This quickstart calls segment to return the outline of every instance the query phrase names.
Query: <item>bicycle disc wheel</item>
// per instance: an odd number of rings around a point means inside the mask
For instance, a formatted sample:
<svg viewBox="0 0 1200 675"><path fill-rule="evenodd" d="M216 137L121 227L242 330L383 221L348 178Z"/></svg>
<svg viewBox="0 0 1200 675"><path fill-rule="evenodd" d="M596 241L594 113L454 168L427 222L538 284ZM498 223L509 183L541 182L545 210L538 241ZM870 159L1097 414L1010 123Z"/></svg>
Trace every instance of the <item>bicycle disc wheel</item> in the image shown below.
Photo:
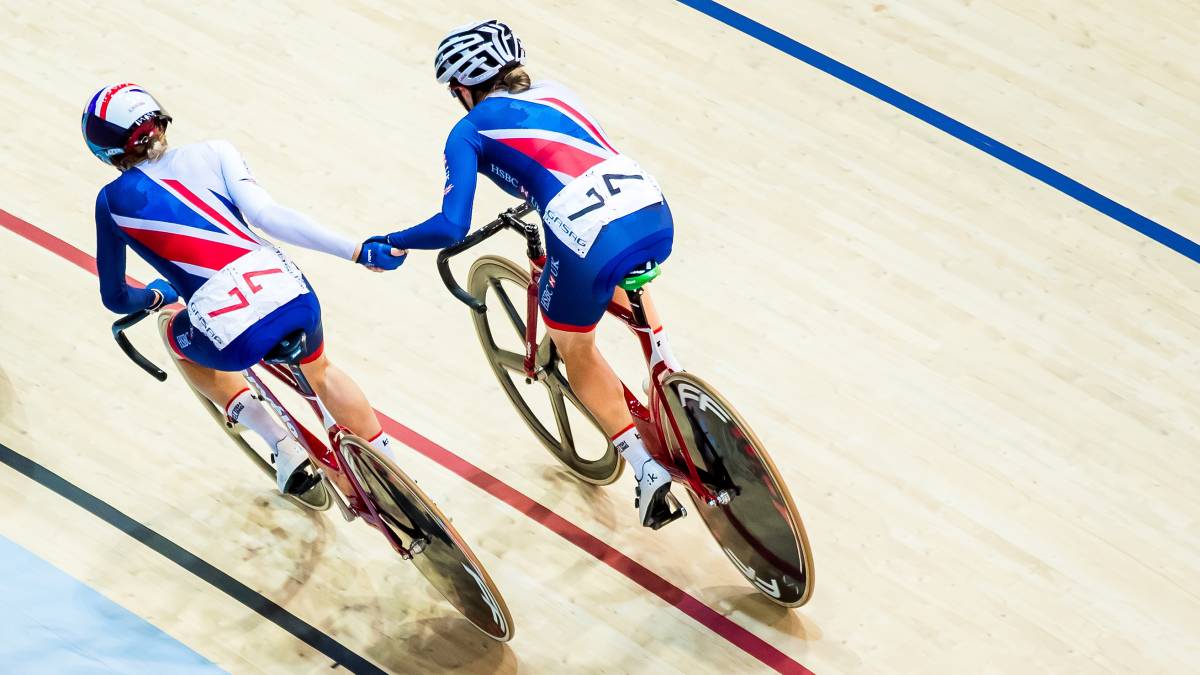
<svg viewBox="0 0 1200 675"><path fill-rule="evenodd" d="M624 466L623 460L594 419L573 393L548 335L539 344L536 363L543 373L537 382L526 385L524 369L525 322L529 273L509 260L495 256L483 256L472 265L468 281L469 292L486 303L489 310L484 314L472 313L480 344L497 379L518 413L545 447L579 479L592 484L608 485L619 477ZM589 427L578 431L588 437L584 445L596 451L594 456L583 456L568 413L568 405L574 407ZM543 409L544 422L530 403L541 394L549 397L548 413ZM544 391L537 392L539 383Z"/></svg>
<svg viewBox="0 0 1200 675"><path fill-rule="evenodd" d="M481 631L497 641L506 642L515 634L512 617L499 591L483 566L447 518L411 479L393 463L375 452L364 440L347 434L341 442L342 453L364 489L370 492L386 526L407 546L416 536L425 540L425 548L412 556L412 561L421 573L442 595L448 602Z"/></svg>
<svg viewBox="0 0 1200 675"><path fill-rule="evenodd" d="M814 586L813 560L806 533L794 503L774 464L749 426L730 404L708 384L691 373L679 372L664 378L663 385L666 402L679 426L688 453L698 470L702 481L714 491L727 490L734 496L729 504L710 506L702 503L692 494L696 508L713 536L736 568L755 588L772 601L786 607L799 607L810 599ZM664 431L671 447L677 446L669 420L664 418Z"/></svg>
<svg viewBox="0 0 1200 675"><path fill-rule="evenodd" d="M257 449L248 442L243 435L248 431L243 425L231 423L223 411L189 383L178 365L178 357L171 352L171 361L180 372L181 378L195 396L208 415L217 423L228 437L258 468L274 482L276 473L267 451ZM333 503L323 480L300 495L284 495L290 500L302 507L317 511L327 510ZM160 334L164 335L171 316L165 312L159 314L158 322Z"/></svg>

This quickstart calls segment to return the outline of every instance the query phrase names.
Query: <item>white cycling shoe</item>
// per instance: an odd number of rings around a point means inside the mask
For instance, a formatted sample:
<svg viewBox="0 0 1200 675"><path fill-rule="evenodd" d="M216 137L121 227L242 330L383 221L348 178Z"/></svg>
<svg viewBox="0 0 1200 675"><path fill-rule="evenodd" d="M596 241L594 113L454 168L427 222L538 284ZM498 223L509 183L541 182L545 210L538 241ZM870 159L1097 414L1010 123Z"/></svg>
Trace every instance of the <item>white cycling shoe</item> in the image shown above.
<svg viewBox="0 0 1200 675"><path fill-rule="evenodd" d="M639 510L639 518L642 525L656 530L677 519L686 515L686 511L670 492L672 481L667 469L653 459L647 459L638 471L635 504Z"/></svg>
<svg viewBox="0 0 1200 675"><path fill-rule="evenodd" d="M304 491L301 487L307 482L308 475L304 470L308 463L308 455L306 450L293 438L289 436L279 441L276 445L273 457L277 476L277 486L281 494L298 494Z"/></svg>

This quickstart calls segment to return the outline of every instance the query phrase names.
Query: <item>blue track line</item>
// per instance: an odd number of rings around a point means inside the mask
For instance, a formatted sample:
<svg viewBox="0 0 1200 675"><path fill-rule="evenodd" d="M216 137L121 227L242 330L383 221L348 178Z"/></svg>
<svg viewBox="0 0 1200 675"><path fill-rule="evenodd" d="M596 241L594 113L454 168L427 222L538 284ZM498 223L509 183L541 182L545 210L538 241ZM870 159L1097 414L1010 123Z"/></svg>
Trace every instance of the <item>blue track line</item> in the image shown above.
<svg viewBox="0 0 1200 675"><path fill-rule="evenodd" d="M779 32L712 0L677 0L677 1L816 68L957 138L1191 259L1200 263L1200 244L1144 216L1038 161L866 75Z"/></svg>

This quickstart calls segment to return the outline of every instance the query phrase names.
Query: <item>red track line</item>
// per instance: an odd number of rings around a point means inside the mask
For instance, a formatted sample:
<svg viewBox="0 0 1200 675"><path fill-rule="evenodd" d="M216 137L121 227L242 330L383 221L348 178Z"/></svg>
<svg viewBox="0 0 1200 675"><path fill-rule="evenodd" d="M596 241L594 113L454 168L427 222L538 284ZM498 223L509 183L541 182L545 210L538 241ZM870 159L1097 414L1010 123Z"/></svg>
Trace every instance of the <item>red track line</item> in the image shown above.
<svg viewBox="0 0 1200 675"><path fill-rule="evenodd" d="M649 591L762 663L781 673L813 675L806 667L746 629L614 548L480 468L385 414L377 410L385 428L392 436L558 535ZM96 274L95 259L87 253L33 225L0 209L0 225L91 273Z"/></svg>

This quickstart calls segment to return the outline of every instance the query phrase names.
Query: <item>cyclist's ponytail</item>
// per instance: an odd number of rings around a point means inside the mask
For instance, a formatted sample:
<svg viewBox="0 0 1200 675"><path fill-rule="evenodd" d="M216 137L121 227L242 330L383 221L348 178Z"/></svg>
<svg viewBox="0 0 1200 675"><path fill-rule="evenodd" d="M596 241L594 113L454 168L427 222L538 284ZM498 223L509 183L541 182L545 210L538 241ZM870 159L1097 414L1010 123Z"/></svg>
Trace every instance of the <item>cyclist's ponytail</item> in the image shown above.
<svg viewBox="0 0 1200 675"><path fill-rule="evenodd" d="M513 63L506 66L490 79L468 88L471 93L473 100L477 103L494 91L502 89L514 94L519 94L531 88L531 79L524 67L517 63Z"/></svg>
<svg viewBox="0 0 1200 675"><path fill-rule="evenodd" d="M502 75L501 80L498 86L507 89L507 91L514 94L521 93L528 90L531 86L531 78L522 66L519 65Z"/></svg>

